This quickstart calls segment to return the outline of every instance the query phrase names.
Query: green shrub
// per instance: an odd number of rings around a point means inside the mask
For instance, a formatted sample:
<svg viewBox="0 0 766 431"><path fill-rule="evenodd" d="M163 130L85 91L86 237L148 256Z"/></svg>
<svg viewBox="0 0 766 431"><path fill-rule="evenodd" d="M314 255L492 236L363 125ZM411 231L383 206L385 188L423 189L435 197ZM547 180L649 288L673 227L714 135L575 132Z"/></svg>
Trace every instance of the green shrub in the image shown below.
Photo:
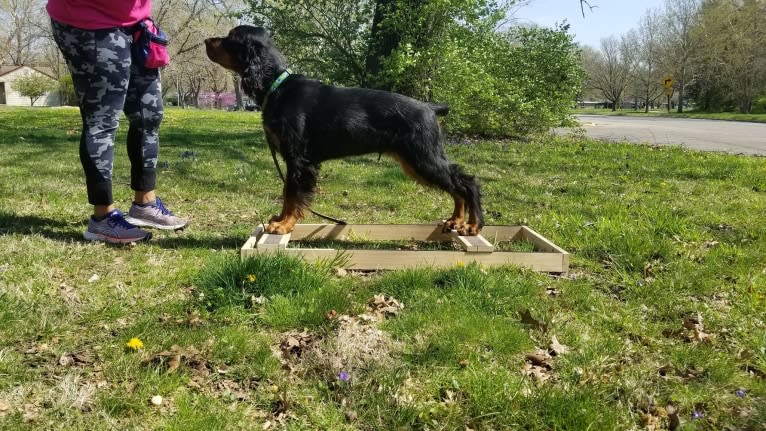
<svg viewBox="0 0 766 431"><path fill-rule="evenodd" d="M766 114L766 96L763 96L754 102L752 112L750 113L757 114Z"/></svg>
<svg viewBox="0 0 766 431"><path fill-rule="evenodd" d="M452 109L444 123L451 132L477 135L498 136L523 136L533 133L546 131L550 128L569 124L571 120L569 114L572 102L580 90L583 74L578 58L576 46L564 26L556 29L520 28L504 33L491 33L477 37L469 33L453 38L448 48L440 71L433 83L434 99L448 103ZM474 43L464 43L473 37Z"/></svg>

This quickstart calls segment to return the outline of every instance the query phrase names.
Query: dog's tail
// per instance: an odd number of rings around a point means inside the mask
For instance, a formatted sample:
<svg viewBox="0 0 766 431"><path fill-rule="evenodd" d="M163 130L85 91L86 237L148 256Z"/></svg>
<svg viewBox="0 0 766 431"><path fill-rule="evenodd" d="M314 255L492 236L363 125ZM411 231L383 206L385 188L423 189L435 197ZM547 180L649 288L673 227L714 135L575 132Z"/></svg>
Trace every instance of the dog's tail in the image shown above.
<svg viewBox="0 0 766 431"><path fill-rule="evenodd" d="M437 116L445 116L448 114L449 110L449 106L445 104L428 103L428 105L434 112Z"/></svg>

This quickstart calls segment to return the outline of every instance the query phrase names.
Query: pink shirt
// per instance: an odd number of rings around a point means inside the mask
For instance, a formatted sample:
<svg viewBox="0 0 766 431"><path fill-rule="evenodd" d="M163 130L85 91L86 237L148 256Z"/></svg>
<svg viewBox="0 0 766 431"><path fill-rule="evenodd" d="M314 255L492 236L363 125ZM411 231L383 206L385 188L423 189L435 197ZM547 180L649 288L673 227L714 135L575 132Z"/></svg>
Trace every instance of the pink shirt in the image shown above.
<svg viewBox="0 0 766 431"><path fill-rule="evenodd" d="M75 27L88 30L94 30L130 26L151 15L151 0L49 0L46 7L48 13L53 20Z"/></svg>

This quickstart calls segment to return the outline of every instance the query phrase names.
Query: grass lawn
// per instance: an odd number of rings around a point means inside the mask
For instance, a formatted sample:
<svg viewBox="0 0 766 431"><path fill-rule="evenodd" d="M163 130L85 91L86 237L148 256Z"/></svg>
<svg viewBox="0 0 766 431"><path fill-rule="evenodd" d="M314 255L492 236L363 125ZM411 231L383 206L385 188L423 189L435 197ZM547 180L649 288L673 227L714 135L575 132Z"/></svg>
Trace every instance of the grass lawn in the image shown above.
<svg viewBox="0 0 766 431"><path fill-rule="evenodd" d="M646 116L657 117L680 118L708 119L715 120L754 122L766 122L766 114L745 114L730 112L719 113L689 112L678 113L674 110L669 113L664 110L657 110L646 113L629 109L623 109L616 111L609 109L575 109L572 113L582 115L596 115L619 116Z"/></svg>
<svg viewBox="0 0 766 431"><path fill-rule="evenodd" d="M470 265L445 270L423 269L373 274L341 273L329 263L310 265L281 256L240 261L238 251L255 227L280 209L280 187L256 114L170 109L163 124L158 192L175 212L191 218L191 226L181 234L157 232L152 242L119 248L81 240L89 213L78 155L79 115L75 109L0 109L0 429L100 429L479 430L502 429L551 430L675 429L698 430L764 430L766 410L766 158L694 152L679 148L613 144L562 137L519 142L480 141L448 145L450 155L479 177L483 187L488 224L528 225L571 253L571 271L565 278L513 267L487 268ZM370 156L330 162L323 167L315 209L357 223L431 223L451 214L452 198L410 182L392 160ZM126 211L130 198L124 124L118 137L114 192L117 205Z"/></svg>

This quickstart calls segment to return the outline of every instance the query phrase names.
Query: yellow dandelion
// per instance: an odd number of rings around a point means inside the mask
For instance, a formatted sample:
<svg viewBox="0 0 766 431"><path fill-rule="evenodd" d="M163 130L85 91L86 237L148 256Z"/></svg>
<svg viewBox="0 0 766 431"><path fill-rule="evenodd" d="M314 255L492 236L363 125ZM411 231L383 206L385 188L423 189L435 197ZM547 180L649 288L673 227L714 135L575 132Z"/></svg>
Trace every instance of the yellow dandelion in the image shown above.
<svg viewBox="0 0 766 431"><path fill-rule="evenodd" d="M465 267L465 263L462 261L457 261L456 264L457 267Z"/></svg>
<svg viewBox="0 0 766 431"><path fill-rule="evenodd" d="M256 276L253 274L249 274L247 277L248 282L253 283L256 281Z"/></svg>
<svg viewBox="0 0 766 431"><path fill-rule="evenodd" d="M134 337L129 340L126 344L127 347L133 350L138 350L143 348L144 346L143 342L138 338Z"/></svg>

